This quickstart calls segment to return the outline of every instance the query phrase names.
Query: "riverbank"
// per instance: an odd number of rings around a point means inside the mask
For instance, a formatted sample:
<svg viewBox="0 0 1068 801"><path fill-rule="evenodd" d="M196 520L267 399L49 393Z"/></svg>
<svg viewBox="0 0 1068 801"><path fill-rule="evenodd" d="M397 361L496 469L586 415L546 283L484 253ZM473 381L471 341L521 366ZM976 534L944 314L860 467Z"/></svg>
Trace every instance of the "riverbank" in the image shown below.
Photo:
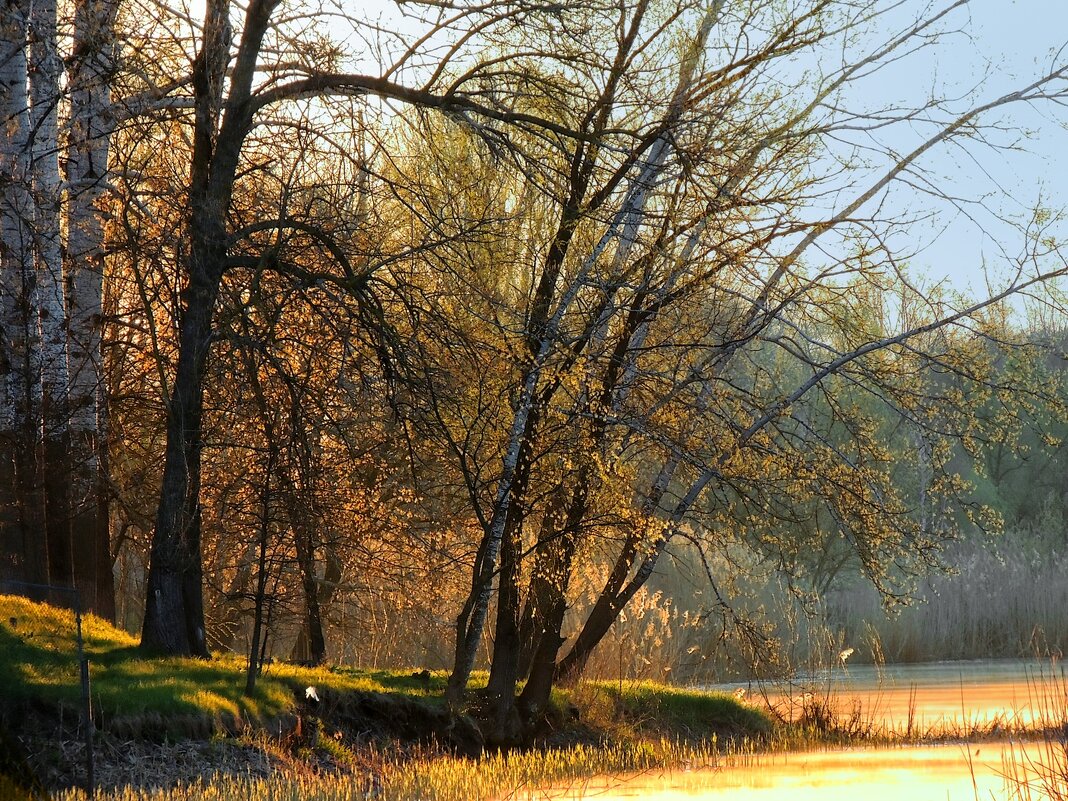
<svg viewBox="0 0 1068 801"><path fill-rule="evenodd" d="M715 748L769 736L773 725L769 715L729 694L680 689L646 682L592 682L555 693L552 707L525 754L485 754L476 717L449 713L443 700L446 675L420 670L359 672L338 667L316 669L270 663L250 697L244 696L244 664L238 657L201 660L151 658L140 653L131 636L98 619L87 616L82 628L92 679L95 785L119 798L152 797L152 793L205 781L234 790L234 798L264 797L293 784L341 794L390 786L396 798L413 798L412 780L436 788L456 787L457 799L476 798L463 793L514 789L518 784L563 780L606 770L623 772L699 759ZM70 612L10 596L0 596L0 682L5 689L0 714L9 760L1 771L26 790L81 787L85 780L86 748L80 724L80 690L74 619ZM270 783L250 797L245 782Z"/></svg>
<svg viewBox="0 0 1068 801"><path fill-rule="evenodd" d="M128 635L90 617L85 623L86 650L91 661L96 785L108 801L234 801L375 799L379 801L466 801L515 796L544 787L586 782L593 775L629 775L645 771L725 769L775 758L779 754L931 743L971 744L1021 736L1053 738L1065 730L1064 675L1059 664L947 663L873 670L841 667L796 686L758 692L703 692L647 682L587 682L555 694L552 709L526 750L486 754L477 720L478 684L472 687L475 714L448 714L442 696L447 676L422 670L360 672L339 667L320 669L270 663L251 697L244 697L244 666L240 659L191 660L146 658ZM75 799L85 779L85 744L80 727L78 674L71 613L0 595L0 730L7 759L0 767L0 798L17 783L25 790L59 791L55 798Z"/></svg>

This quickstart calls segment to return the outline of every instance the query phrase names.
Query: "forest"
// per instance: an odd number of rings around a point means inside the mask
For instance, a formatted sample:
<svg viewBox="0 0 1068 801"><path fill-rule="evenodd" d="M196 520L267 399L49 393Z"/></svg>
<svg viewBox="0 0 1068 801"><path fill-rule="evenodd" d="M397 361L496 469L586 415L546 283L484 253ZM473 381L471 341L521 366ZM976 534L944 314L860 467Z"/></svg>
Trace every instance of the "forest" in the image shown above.
<svg viewBox="0 0 1068 801"><path fill-rule="evenodd" d="M1068 640L1063 575L1068 563L1068 343L1063 212L1042 193L1008 198L995 181L968 197L946 172L985 173L1028 152L1032 110L1064 131L1068 56L1035 54L1033 71L1002 91L992 68L961 93L929 81L904 100L886 90L900 64L968 46L968 4L821 0L500 0L421 0L377 6L310 0L207 0L203 5L142 0L9 0L0 11L0 581L77 588L83 606L137 634L146 652L185 656L246 655L250 677L274 660L449 671L447 701L462 705L473 671L488 671L484 713L496 742L512 743L545 712L554 688L593 674L694 682L783 674L854 648L857 660L900 661L990 655L1058 654ZM995 244L969 292L923 267L926 246L962 217Z"/></svg>

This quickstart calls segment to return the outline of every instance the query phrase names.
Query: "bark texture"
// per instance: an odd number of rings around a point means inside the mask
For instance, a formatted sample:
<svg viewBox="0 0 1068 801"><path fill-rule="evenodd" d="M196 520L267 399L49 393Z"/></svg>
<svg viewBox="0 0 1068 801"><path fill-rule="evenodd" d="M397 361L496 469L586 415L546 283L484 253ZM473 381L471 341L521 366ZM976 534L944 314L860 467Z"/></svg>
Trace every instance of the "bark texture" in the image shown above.
<svg viewBox="0 0 1068 801"><path fill-rule="evenodd" d="M189 235L188 284L183 293L178 362L168 406L167 440L160 500L152 542L142 643L147 649L168 654L208 656L203 604L200 493L204 381L212 338L212 320L227 256L226 222L242 147L251 125L253 106L251 89L261 45L276 3L271 0L254 0L247 9L242 37L231 69L228 96L223 98L224 79L230 65L231 30L229 22L230 4L224 0L213 0L207 6L202 45L193 66L193 87L195 102L193 149L189 187Z"/></svg>

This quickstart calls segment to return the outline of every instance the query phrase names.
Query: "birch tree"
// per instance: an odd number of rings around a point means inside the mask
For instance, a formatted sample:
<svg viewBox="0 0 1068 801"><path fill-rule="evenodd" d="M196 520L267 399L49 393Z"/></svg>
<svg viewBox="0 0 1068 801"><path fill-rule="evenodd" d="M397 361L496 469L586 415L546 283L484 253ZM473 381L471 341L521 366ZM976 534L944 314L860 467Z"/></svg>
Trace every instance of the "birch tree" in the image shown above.
<svg viewBox="0 0 1068 801"><path fill-rule="evenodd" d="M114 34L119 5L117 0L85 0L74 6L71 54L68 63L69 123L66 142L67 227L64 267L66 294L68 392L66 396L69 439L70 538L76 546L76 563L93 566L91 587L86 580L83 592L94 598L93 608L110 618L114 613L114 594L108 513L109 495L107 451L109 440L102 347L104 258L105 254L105 203L110 173L110 144L118 114L112 105L112 82L119 67Z"/></svg>
<svg viewBox="0 0 1068 801"><path fill-rule="evenodd" d="M32 3L7 3L0 13L0 48L0 121L0 184L3 188L0 210L0 296L2 300L3 366L2 457L4 567L7 576L41 584L48 581L48 551L44 531L42 390L40 368L41 353L38 317L40 302L35 247L37 243L35 206L32 192L33 122L30 112L29 49Z"/></svg>

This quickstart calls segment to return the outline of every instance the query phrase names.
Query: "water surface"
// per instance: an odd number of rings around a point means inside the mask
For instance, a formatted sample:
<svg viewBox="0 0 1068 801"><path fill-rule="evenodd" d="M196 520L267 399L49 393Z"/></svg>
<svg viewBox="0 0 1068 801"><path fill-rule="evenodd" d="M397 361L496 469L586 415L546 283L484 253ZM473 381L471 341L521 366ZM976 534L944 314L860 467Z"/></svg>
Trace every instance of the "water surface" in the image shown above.
<svg viewBox="0 0 1068 801"><path fill-rule="evenodd" d="M799 679L787 685L722 685L729 692L742 687L752 702L769 704L784 716L795 720L812 701L828 700L839 715L858 715L861 720L892 731L920 734L948 731L1009 732L1049 721L1061 722L1067 705L1064 666L1058 662L1030 660L979 660L882 666L850 665Z"/></svg>
<svg viewBox="0 0 1068 801"><path fill-rule="evenodd" d="M614 801L639 798L654 801L824 801L847 798L862 801L967 801L1014 798L1004 776L1015 772L1010 761L1041 759L1041 746L1031 744L1026 755L1006 743L996 742L976 745L963 744L885 749L852 749L767 756L747 759L747 764L726 765L718 768L632 776L624 779L603 777L533 796L544 799ZM1030 797L1035 799L1047 797L1035 789Z"/></svg>
<svg viewBox="0 0 1068 801"><path fill-rule="evenodd" d="M714 688L730 692L745 690L749 703L772 706L785 717L797 719L812 702L826 702L840 717L857 719L873 728L916 735L954 731L961 733L957 742L937 745L826 750L725 759L722 766L619 778L603 777L533 795L537 798L571 799L677 801L824 801L828 799L856 799L860 801L965 801L979 799L1050 798L1037 784L1025 795L1014 794L1015 786L1006 776L1035 778L1035 767L1046 764L1068 765L1066 747L1050 751L1041 743L1012 743L1008 738L1020 729L1068 721L1068 684L1061 664L1028 660L985 660L886 666L845 665L783 685L721 685ZM984 739L968 740L979 733Z"/></svg>

